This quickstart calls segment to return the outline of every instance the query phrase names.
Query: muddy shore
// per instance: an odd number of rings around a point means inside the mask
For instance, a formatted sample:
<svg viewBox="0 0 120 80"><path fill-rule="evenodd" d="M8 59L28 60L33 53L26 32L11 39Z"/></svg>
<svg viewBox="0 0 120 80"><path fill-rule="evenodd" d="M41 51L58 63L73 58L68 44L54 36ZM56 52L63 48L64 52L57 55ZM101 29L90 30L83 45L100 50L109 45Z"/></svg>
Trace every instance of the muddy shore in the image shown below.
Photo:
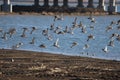
<svg viewBox="0 0 120 80"><path fill-rule="evenodd" d="M94 59L85 57L75 56L69 56L58 54L52 54L39 52L25 51L13 50L9 50L1 49L0 52L0 80L119 80L120 78L120 61L106 60L98 59Z"/></svg>
<svg viewBox="0 0 120 80"><path fill-rule="evenodd" d="M76 12L72 13L74 12L69 13L63 12L65 13L53 12L48 12L42 11L44 12L38 12L40 13L34 12L16 12L10 13L0 12L0 15L40 15L51 16L64 14L62 15L67 16L88 16L92 14L92 15L96 16L100 16L111 15L107 12L91 12L93 13L89 12L83 13ZM120 13L112 13L114 14L110 14L113 15L120 15Z"/></svg>

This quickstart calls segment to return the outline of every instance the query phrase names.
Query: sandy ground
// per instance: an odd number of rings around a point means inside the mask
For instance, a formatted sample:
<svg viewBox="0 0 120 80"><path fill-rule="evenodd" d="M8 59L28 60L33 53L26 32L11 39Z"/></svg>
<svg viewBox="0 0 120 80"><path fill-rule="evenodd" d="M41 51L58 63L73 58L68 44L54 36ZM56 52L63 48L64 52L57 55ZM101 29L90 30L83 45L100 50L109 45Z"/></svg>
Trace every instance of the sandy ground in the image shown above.
<svg viewBox="0 0 120 80"><path fill-rule="evenodd" d="M11 50L2 50L4 49L0 50L0 80L120 80L120 61L105 60L88 58L84 57L76 56L69 56L54 54L44 53L27 51Z"/></svg>

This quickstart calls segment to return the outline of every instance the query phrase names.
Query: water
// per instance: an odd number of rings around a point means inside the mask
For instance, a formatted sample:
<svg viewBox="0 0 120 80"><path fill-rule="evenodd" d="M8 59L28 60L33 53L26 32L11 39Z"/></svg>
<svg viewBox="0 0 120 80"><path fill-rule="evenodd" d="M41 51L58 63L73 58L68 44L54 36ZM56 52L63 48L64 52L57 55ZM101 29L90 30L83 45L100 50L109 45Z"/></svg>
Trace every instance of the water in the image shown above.
<svg viewBox="0 0 120 80"><path fill-rule="evenodd" d="M0 18L0 29L2 29L5 31L3 32L8 32L9 29L14 27L17 29L16 34L13 35L10 39L8 35L8 40L2 40L4 39L0 38L0 48L11 49L12 49L12 46L17 44L20 42L21 42L25 45L23 45L17 50L26 50L44 52L56 53L60 54L69 55L85 56L89 57L107 59L116 60L120 60L120 42L115 39L115 43L114 41L115 46L113 47L108 46L109 51L108 53L104 53L102 50L108 43L110 41L109 37L110 37L112 33L119 33L120 35L120 31L118 30L117 29L117 25L113 25L113 30L111 30L108 32L105 31L106 27L109 25L112 20L116 21L120 19L120 16L94 16L96 20L96 23L91 23L88 19L87 20L88 16L64 16L64 20L62 21L58 21L54 22L53 19L55 17L51 16L47 16L27 15L1 15ZM55 25L55 27L60 26L61 26L62 30L66 29L65 28L65 26L72 27L72 22L73 22L75 17L78 17L77 22L78 24L81 20L85 27L86 25L87 33L82 33L80 28L75 29L73 35L68 33L64 34L57 34L52 31L49 30L49 34L52 36L53 40L48 40L47 37L46 37L42 35L42 30L49 28L50 28L50 25L54 23ZM27 37L25 38L20 37L23 31L22 27L26 27L29 29L26 33ZM90 34L94 34L95 38L95 40L91 40L87 42L87 36ZM59 38L59 42L60 48L57 48L53 46L53 45L57 38ZM37 30L31 34L30 33L32 29L30 28L34 26L37 27ZM89 48L84 50L83 48L85 44L89 44L90 46ZM29 44L31 41L34 36L35 38L35 44ZM77 42L78 44L78 45L71 48L71 46L73 42ZM42 44L46 44L46 48L41 48L38 46ZM90 29L90 25L92 25L96 28L93 30ZM2 37L2 35L0 32L0 36Z"/></svg>

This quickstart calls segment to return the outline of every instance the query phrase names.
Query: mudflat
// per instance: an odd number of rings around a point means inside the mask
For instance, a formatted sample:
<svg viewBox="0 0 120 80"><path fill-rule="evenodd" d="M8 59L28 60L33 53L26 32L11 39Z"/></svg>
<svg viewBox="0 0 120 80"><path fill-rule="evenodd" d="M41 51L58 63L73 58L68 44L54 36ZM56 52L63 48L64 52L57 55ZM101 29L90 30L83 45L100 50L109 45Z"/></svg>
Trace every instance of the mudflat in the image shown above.
<svg viewBox="0 0 120 80"><path fill-rule="evenodd" d="M56 54L39 52L26 51L18 50L13 50L1 49L0 52L0 80L119 80L120 78L120 61L110 60L96 59L84 57L76 56L68 56L60 54Z"/></svg>

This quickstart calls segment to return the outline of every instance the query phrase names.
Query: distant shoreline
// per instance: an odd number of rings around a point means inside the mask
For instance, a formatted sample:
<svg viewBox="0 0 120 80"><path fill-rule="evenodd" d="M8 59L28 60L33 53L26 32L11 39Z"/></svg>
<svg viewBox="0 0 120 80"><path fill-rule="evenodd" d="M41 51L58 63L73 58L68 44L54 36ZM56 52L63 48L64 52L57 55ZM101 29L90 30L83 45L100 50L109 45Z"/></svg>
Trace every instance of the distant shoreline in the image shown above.
<svg viewBox="0 0 120 80"><path fill-rule="evenodd" d="M69 13L65 12L60 13L62 12L48 12L44 11L42 12L14 12L12 13L0 12L0 15L40 15L51 16L63 14L69 16L89 16L91 13L90 12L82 13L77 12L71 13L73 12ZM97 16L111 15L120 15L120 13L116 13L110 14L107 12L93 12L92 11L92 15Z"/></svg>

